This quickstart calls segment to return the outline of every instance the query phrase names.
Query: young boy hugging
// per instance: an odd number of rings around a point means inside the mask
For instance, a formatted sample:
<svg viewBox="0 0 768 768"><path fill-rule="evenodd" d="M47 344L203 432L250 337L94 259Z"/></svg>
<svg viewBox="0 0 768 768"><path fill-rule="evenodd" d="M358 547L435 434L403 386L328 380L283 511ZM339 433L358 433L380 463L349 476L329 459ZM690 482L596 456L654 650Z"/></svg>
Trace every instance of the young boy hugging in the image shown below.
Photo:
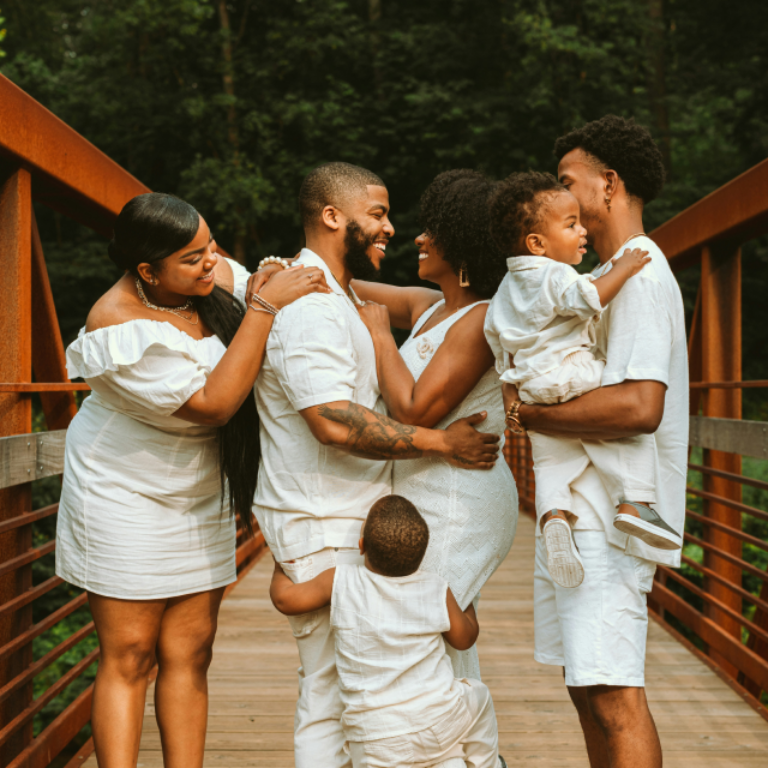
<svg viewBox="0 0 768 768"><path fill-rule="evenodd" d="M614 259L608 272L597 278L577 273L572 265L580 263L585 252L587 231L580 223L580 207L574 196L551 174L531 172L514 174L500 184L492 203L493 238L511 257L507 259L508 271L486 314L485 333L496 358L502 382L516 386L522 403L552 404L565 402L600 387L605 362L596 355L596 326L605 307L618 294L622 287L650 261L647 251L627 248L621 256ZM547 566L554 582L563 587L577 588L584 579L584 566L572 536L572 486L592 461L616 509L613 526L657 549L680 549L681 539L650 505L655 504L658 463L653 434L602 441L560 437L530 432L536 483L536 511L547 554ZM509 426L522 432L514 411L517 401L506 415Z"/></svg>
<svg viewBox="0 0 768 768"><path fill-rule="evenodd" d="M429 528L415 507L403 497L391 495L376 501L366 519L359 544L365 565L339 565L306 582L293 584L276 561L270 593L274 606L287 616L308 613L330 605L343 709L342 722L354 768L386 768L442 766L446 768L494 768L506 765L498 755L498 735L492 699L488 688L480 681L454 678L451 662L445 651L443 639L459 651L472 647L480 631L472 604L462 613L446 581L436 574L418 570L429 541Z"/></svg>

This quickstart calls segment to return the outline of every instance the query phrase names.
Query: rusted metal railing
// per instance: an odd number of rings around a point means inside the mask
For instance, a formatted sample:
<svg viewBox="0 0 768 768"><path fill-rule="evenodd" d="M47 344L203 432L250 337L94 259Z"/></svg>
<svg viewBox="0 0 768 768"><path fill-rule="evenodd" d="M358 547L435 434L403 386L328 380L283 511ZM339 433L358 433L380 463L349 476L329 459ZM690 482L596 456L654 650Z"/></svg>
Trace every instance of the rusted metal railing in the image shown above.
<svg viewBox="0 0 768 768"><path fill-rule="evenodd" d="M89 723L93 685L87 686L69 705L57 707L57 700L97 662L100 651L94 641L94 627L87 614L87 595L71 588L72 597L46 615L33 615L37 602L65 584L54 576L34 584L33 562L54 558L55 539L33 543L33 527L56 514L58 504L32 511L32 482L62 473L65 429L78 410L74 393L90 388L67 380L64 349L33 207L33 200L103 235L109 235L115 217L129 198L150 190L5 78L0 75L0 263L3 273L3 296L0 305L0 768L43 768L63 752ZM253 539L238 536L237 565L241 576L265 548L261 533ZM67 653L81 648L80 658L34 698L33 684ZM48 432L33 432L32 394L39 394ZM85 618L63 638L62 622L85 611ZM33 643L47 636L55 638L36 659L33 654ZM35 735L34 722L45 708L51 721ZM69 764L79 764L93 747L89 739Z"/></svg>
<svg viewBox="0 0 768 768"><path fill-rule="evenodd" d="M742 503L742 487L768 492L768 482L742 475L742 456L768 461L768 422L742 421L742 389L768 388L768 380L742 381L742 296L741 245L768 232L768 159L690 207L650 234L667 256L675 273L699 267L701 276L689 334L689 355L691 410L690 447L698 456L689 465L688 507L698 506L700 510L688 508L682 570L659 567L649 603L653 616L732 685L757 710L768 719L765 703L768 690L768 573L744 557L743 544L768 552L768 541L743 531L743 518L768 522L768 511ZM535 513L531 455L527 438L512 437L506 453L518 483L522 508ZM758 595L744 588L742 583L745 573L763 583Z"/></svg>

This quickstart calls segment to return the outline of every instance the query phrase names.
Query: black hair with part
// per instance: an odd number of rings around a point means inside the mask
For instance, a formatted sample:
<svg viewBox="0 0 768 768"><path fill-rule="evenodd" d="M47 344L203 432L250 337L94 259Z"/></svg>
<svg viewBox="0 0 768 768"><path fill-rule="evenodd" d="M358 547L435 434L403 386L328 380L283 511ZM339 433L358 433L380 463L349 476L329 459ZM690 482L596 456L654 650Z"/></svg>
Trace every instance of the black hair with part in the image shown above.
<svg viewBox="0 0 768 768"><path fill-rule="evenodd" d="M299 201L302 221L305 228L310 228L316 223L325 207L329 205L342 209L345 203L353 197L367 195L367 185L386 187L383 181L374 173L361 167L344 162L328 162L310 171L303 181L299 194Z"/></svg>
<svg viewBox="0 0 768 768"><path fill-rule="evenodd" d="M365 551L372 566L384 575L394 577L407 576L418 570L429 543L429 529L423 518L414 505L402 496L390 495L378 500L372 507L367 517L363 531Z"/></svg>
<svg viewBox="0 0 768 768"><path fill-rule="evenodd" d="M498 185L491 200L491 233L498 247L508 256L522 255L528 253L525 243L525 238L543 224L547 206L553 195L566 191L564 186L551 174L531 171L512 174Z"/></svg>
<svg viewBox="0 0 768 768"><path fill-rule="evenodd" d="M161 273L166 258L191 243L199 231L200 216L194 207L173 195L161 193L147 193L134 198L125 205L115 221L113 238L109 245L109 258L121 269L138 277L138 265L145 263L150 264L156 272ZM217 430L223 501L227 483L231 511L239 513L249 534L253 534L251 509L256 483L260 452L259 437L259 424L254 397L249 395L229 422ZM229 346L241 324L245 310L231 293L216 285L210 295L194 297L195 307L206 326L215 333L225 346Z"/></svg>
<svg viewBox="0 0 768 768"><path fill-rule="evenodd" d="M441 251L444 259L458 276L461 267L465 265L471 288L482 297L490 297L495 293L506 271L505 259L490 235L490 200L495 186L494 182L481 173L467 168L440 173L426 189L422 196L420 206L420 224L423 230Z"/></svg>
<svg viewBox="0 0 768 768"><path fill-rule="evenodd" d="M580 148L597 160L601 170L614 170L622 180L629 195L640 199L646 204L657 198L665 183L665 173L662 155L648 130L632 120L614 115L607 115L598 120L590 122L555 141L554 152L558 160L574 149Z"/></svg>

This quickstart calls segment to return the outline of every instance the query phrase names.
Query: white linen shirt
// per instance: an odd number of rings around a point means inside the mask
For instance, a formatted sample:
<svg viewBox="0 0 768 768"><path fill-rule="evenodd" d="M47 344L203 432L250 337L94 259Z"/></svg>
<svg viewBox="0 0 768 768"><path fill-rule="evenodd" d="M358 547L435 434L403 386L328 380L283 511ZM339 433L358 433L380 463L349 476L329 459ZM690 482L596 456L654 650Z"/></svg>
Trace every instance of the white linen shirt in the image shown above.
<svg viewBox="0 0 768 768"><path fill-rule="evenodd" d="M387 412L378 385L374 347L369 333L351 299L338 284L323 259L305 247L297 263L321 268L333 293L312 293L283 308L275 318L267 344L265 359L254 388L260 420L261 458L253 511L275 557L280 561L303 557L328 547L357 547L362 523L373 503L391 492L392 462L359 458L332 446L322 445L314 436L299 411L327 403L347 400L383 414Z"/></svg>
<svg viewBox="0 0 768 768"><path fill-rule="evenodd" d="M649 252L651 261L625 284L615 298L607 305L597 329L598 349L607 358L601 385L607 387L628 380L652 380L661 382L667 387L662 422L654 435L657 457L657 502L654 506L666 523L682 535L685 519L685 495L689 426L689 395L687 347L684 312L680 288L663 253L653 240L644 235L634 239L620 248L641 248ZM604 529L609 542L626 550L630 554L655 562L679 567L681 550L665 551L647 546L635 537L629 537L613 527L615 511L594 467L590 465L572 485L574 497L573 513L578 516L575 529ZM612 268L610 260L592 273L596 279Z"/></svg>
<svg viewBox="0 0 768 768"><path fill-rule="evenodd" d="M452 717L460 695L454 684L453 668L445 649L442 633L451 629L446 600L448 584L440 575L420 570L404 577L391 577L375 573L360 565L339 565L335 572L329 621L334 631L336 658L341 698L345 708L341 720L347 740L354 742L369 741L423 731Z"/></svg>
<svg viewBox="0 0 768 768"><path fill-rule="evenodd" d="M515 256L507 259L508 272L505 276L487 311L484 329L487 340L496 358L496 366L502 381L519 386L528 380L559 368L566 356L580 349L591 349L595 343L595 322L599 317L602 309L597 290L592 283L593 276L581 275L571 266L543 256ZM509 355L514 359L515 367L509 368Z"/></svg>

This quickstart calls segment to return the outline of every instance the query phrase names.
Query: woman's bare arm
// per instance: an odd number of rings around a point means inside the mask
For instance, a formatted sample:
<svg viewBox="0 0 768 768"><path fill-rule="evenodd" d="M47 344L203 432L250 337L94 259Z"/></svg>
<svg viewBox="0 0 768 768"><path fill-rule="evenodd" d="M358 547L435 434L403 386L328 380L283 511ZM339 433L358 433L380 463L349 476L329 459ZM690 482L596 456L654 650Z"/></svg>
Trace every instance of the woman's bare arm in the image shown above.
<svg viewBox="0 0 768 768"><path fill-rule="evenodd" d="M443 298L443 294L439 291L421 287L401 287L384 284L358 280L351 280L351 286L361 300L374 302L386 306L389 311L390 320L393 327L410 330L424 311Z"/></svg>
<svg viewBox="0 0 768 768"><path fill-rule="evenodd" d="M394 419L405 424L432 428L463 401L494 362L493 355L485 339L483 328L487 305L483 304L474 308L451 328L417 383L405 364L391 335L386 307L372 304L361 308L360 314L371 332L376 352L377 372L383 397Z"/></svg>

